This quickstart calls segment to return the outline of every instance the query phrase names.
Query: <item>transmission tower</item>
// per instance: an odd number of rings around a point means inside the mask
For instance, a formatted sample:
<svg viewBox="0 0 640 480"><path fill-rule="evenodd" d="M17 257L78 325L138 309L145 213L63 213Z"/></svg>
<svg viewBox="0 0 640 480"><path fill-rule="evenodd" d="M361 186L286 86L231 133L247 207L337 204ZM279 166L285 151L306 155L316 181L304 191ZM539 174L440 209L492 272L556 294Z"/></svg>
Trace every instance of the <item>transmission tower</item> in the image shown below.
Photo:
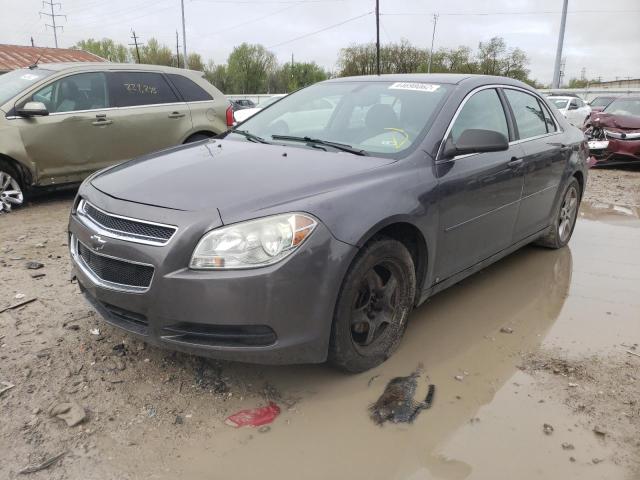
<svg viewBox="0 0 640 480"><path fill-rule="evenodd" d="M65 22L67 18L66 15L54 13L54 7L57 7L59 12L63 6L58 2L54 2L54 0L42 0L42 8L44 9L48 6L51 12L41 11L39 13L40 17L45 16L51 19L52 24L45 24L45 27L51 27L54 34L55 48L58 48L58 42L57 33L58 29L63 30L63 27L56 25L56 17L64 17Z"/></svg>

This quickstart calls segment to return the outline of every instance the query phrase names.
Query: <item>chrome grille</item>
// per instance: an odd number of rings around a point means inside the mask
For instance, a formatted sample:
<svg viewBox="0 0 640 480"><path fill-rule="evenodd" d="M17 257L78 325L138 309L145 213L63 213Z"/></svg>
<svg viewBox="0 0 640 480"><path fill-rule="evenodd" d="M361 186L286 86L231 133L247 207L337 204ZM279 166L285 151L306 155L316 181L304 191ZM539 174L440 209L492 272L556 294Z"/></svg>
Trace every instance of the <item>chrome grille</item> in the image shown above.
<svg viewBox="0 0 640 480"><path fill-rule="evenodd" d="M104 286L123 290L144 291L150 287L154 273L154 267L150 265L140 264L99 254L95 252L78 240L76 246L77 255L84 265Z"/></svg>
<svg viewBox="0 0 640 480"><path fill-rule="evenodd" d="M81 200L77 210L81 218L85 218L101 229L103 234L131 241L156 245L163 245L167 244L177 230L175 226L160 224L111 214L97 208L85 200Z"/></svg>

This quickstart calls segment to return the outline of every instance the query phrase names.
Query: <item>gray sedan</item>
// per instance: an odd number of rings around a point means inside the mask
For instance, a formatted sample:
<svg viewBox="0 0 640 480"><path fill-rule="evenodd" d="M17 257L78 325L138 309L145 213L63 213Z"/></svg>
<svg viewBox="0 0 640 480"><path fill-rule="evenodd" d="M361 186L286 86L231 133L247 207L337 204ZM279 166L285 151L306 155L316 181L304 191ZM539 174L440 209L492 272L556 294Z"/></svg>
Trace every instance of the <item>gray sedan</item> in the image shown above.
<svg viewBox="0 0 640 480"><path fill-rule="evenodd" d="M217 358L273 364L329 361L342 369L357 373L381 364L396 349L405 330L410 311L431 296L531 242L557 249L569 243L586 179L587 149L583 134L569 123L537 92L519 81L498 77L458 75L395 75L338 79L315 84L274 103L223 136L141 157L92 175L81 186L69 220L70 250L81 290L107 321L155 345Z"/></svg>

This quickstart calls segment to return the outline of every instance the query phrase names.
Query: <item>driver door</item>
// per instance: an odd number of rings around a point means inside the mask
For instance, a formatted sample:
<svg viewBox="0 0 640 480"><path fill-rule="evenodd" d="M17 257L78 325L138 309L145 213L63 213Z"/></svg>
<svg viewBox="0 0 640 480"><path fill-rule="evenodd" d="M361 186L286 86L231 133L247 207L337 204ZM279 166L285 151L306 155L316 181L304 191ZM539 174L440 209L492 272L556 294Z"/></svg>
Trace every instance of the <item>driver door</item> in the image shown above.
<svg viewBox="0 0 640 480"><path fill-rule="evenodd" d="M16 118L26 152L38 168L38 177L43 180L39 183L44 185L79 181L103 164L113 140L111 125L103 120L110 109L105 73L101 72L91 72L71 75L58 79L18 103L23 104L30 100L44 103L50 115L25 118Z"/></svg>
<svg viewBox="0 0 640 480"><path fill-rule="evenodd" d="M510 246L517 217L523 185L522 152L520 145L511 143L507 151L462 155L449 159L437 159L439 226L435 270L436 282L441 281L472 266ZM495 130L511 140L513 135L511 123L507 116L504 102L496 90L491 88L478 91L465 100L447 135L455 142L466 129Z"/></svg>

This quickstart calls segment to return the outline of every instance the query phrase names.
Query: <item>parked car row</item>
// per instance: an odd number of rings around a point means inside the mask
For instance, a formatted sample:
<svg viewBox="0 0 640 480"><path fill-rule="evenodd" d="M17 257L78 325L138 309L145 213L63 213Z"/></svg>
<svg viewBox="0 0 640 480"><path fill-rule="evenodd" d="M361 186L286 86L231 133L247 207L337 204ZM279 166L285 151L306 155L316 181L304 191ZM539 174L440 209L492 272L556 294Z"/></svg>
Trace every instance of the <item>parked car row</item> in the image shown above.
<svg viewBox="0 0 640 480"><path fill-rule="evenodd" d="M208 138L226 131L233 123L233 113L228 101L220 91L204 79L200 72L159 66L103 63L63 63L37 65L30 68L16 70L0 76L0 212L22 204L25 189L79 182L94 171L119 162L165 148Z"/></svg>

